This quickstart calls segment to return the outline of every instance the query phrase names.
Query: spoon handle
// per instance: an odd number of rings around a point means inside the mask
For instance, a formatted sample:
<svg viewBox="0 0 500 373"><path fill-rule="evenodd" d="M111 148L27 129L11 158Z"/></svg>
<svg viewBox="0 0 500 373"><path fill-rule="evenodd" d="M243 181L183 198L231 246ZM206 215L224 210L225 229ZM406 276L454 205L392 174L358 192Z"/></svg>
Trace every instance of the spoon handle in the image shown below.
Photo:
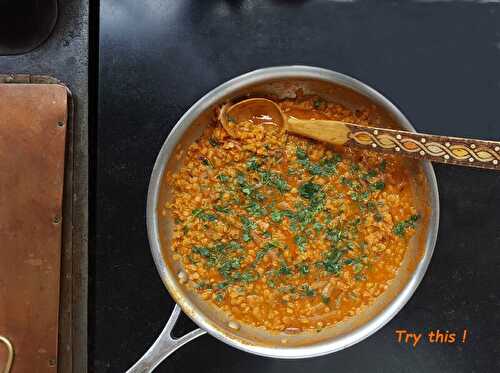
<svg viewBox="0 0 500 373"><path fill-rule="evenodd" d="M359 148L369 149L380 152L436 162L454 164L464 166L500 170L500 142L423 134L390 129L362 126L338 121L322 120L301 120L289 116L287 123L287 131L308 137L338 145L355 146Z"/></svg>

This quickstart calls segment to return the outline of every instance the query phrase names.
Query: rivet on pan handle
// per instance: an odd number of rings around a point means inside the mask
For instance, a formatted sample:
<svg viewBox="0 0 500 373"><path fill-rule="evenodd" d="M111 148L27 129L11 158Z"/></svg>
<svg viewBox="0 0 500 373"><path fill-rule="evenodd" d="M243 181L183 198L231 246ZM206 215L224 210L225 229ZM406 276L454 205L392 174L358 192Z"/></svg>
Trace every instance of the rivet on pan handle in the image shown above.
<svg viewBox="0 0 500 373"><path fill-rule="evenodd" d="M201 329L196 329L177 339L172 338L171 333L179 316L181 311L180 307L176 304L172 313L163 330L157 339L149 349L126 373L146 373L151 372L167 357L179 348L190 341L206 333L206 331Z"/></svg>
<svg viewBox="0 0 500 373"><path fill-rule="evenodd" d="M1 335L0 336L0 342L1 342L6 346L7 350L7 360L4 367L3 373L9 373L11 369L14 357L14 349L12 344L9 339Z"/></svg>

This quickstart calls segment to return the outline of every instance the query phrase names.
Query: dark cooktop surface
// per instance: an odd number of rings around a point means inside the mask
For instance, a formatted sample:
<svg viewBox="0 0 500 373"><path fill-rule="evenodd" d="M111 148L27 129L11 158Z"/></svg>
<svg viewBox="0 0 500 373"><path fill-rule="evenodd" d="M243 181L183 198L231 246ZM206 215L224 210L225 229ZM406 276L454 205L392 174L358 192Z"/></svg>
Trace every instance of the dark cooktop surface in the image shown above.
<svg viewBox="0 0 500 373"><path fill-rule="evenodd" d="M139 358L159 334L173 307L173 302L160 281L150 255L146 234L145 207L148 182L155 158L164 140L179 117L204 93L230 78L253 69L276 65L303 64L324 67L354 76L379 90L399 106L418 130L424 132L500 140L498 105L500 92L500 5L476 2L375 2L246 0L235 1L145 0L101 0L99 102L94 205L96 242L90 253L90 370L98 372L122 372ZM209 336L204 336L179 349L158 368L158 372L430 372L491 372L500 370L500 284L500 174L495 172L435 165L441 200L441 216L438 242L428 272L412 299L394 319L370 338L346 350L319 358L297 361L276 360L258 357L236 350ZM397 329L426 334L432 330L462 333L465 328L469 332L465 343L445 344L421 342L415 347L397 342ZM179 329L188 330L191 326L186 320Z"/></svg>

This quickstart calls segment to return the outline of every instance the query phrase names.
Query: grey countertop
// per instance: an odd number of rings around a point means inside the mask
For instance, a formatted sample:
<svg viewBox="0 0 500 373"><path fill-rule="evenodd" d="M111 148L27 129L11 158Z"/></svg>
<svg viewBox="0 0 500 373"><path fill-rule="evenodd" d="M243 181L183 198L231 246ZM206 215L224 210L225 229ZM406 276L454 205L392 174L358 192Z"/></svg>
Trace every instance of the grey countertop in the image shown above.
<svg viewBox="0 0 500 373"><path fill-rule="evenodd" d="M88 85L89 23L89 0L59 0L59 17L52 35L41 46L26 54L14 56L0 56L0 74L24 74L49 75L61 81L71 90L75 111L73 127L68 128L68 136L65 181L62 269L63 275L61 282L61 323L58 368L59 372L85 372L87 365L87 294L88 188L88 133L89 111Z"/></svg>

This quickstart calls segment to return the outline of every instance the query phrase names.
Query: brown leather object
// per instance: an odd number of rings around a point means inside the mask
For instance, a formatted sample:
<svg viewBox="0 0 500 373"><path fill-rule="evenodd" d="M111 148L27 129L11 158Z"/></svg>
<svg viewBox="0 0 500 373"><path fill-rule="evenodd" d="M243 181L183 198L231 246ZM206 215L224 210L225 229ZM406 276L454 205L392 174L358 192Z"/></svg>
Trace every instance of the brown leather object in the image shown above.
<svg viewBox="0 0 500 373"><path fill-rule="evenodd" d="M57 372L58 315L59 307L62 202L67 112L67 91L64 86L56 84L0 84L0 333L11 341L15 351L12 373L37 372ZM0 372L4 367L7 357L7 349L0 343Z"/></svg>

